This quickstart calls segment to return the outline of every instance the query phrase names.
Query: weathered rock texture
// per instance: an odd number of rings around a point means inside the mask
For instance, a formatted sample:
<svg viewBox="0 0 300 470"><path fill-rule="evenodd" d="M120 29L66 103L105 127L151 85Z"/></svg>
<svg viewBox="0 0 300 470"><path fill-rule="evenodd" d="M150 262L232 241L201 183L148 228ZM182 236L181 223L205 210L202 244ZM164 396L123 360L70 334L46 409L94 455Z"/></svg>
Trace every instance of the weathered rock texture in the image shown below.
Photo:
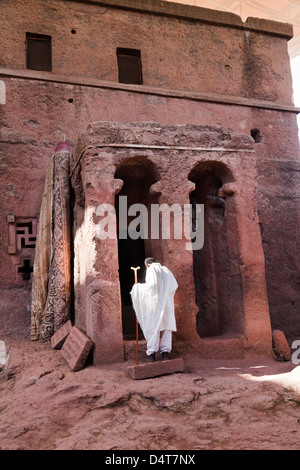
<svg viewBox="0 0 300 470"><path fill-rule="evenodd" d="M128 376L125 363L97 366L88 366L76 373L72 372L61 356L60 351L51 349L49 344L24 341L8 341L7 346L11 348L12 354L6 373L8 380L4 380L4 374L0 374L0 450L111 450L158 450L163 451L186 450L190 453L201 450L299 450L299 404L299 369L290 362L261 361L186 361L186 372L144 380L134 380ZM101 459L107 455L104 451L98 458Z"/></svg>
<svg viewBox="0 0 300 470"><path fill-rule="evenodd" d="M172 359L157 361L150 363L137 364L129 367L127 369L128 374L135 380L141 380L166 375L177 373L185 371L185 367L184 362L182 358L178 358L176 359Z"/></svg>
<svg viewBox="0 0 300 470"><path fill-rule="evenodd" d="M285 360L287 361L291 360L291 349L287 341L283 332L279 330L273 330L272 335L273 345L275 352Z"/></svg>
<svg viewBox="0 0 300 470"><path fill-rule="evenodd" d="M228 355L232 349L229 341L234 341L239 354L243 355L244 341L254 349L270 339L263 267L265 262L267 290L272 327L282 330L288 338L300 335L299 299L299 252L296 239L299 217L299 149L295 109L292 103L291 77L287 45L293 29L288 25L250 18L244 23L237 15L159 1L106 0L99 2L47 2L40 0L13 1L3 0L0 6L2 22L0 37L2 48L0 76L6 87L6 104L1 104L1 149L0 186L1 208L0 229L1 285L0 324L2 332L29 337L30 271L32 267L35 234L47 165L58 142L65 136L74 155L83 150L78 138L86 133L90 122L111 122L113 139L118 143L125 132L117 130L120 124L137 122L157 122L159 128L178 125L207 126L207 138L200 144L206 147L212 145L210 128L229 129L231 143L241 134L254 137L251 145L255 152L217 155L184 156L174 152L174 182L165 187L167 167L171 165L171 156L167 151L161 158L148 151L141 156L150 186L157 183L165 201L179 193L188 202L188 176L192 183L205 176L197 165L202 158L215 172L198 193L199 200L211 195L207 191L209 185L216 192L225 175L215 174L226 166L237 179L238 189L236 193L224 186L218 198L226 193L227 214L231 221L227 223L227 240L242 237L238 252L234 252L225 244L224 231L207 226L208 234L214 233L222 255L215 273L208 269L200 281L202 297L207 309L209 304L213 320L212 326L203 308L201 315L203 322L197 326L200 336L223 333L221 325L242 335L242 340L229 338ZM110 314L121 310L120 296L114 296L118 286L116 246L113 241L107 252L94 244L85 228L93 224L93 200L112 201L111 184L116 165L129 158L138 161L137 151L86 151L83 165L91 161L90 172L86 167L81 202L84 223L74 236L81 236L82 251L89 256L91 271L82 261L75 305L86 305L89 296L90 311L76 311L75 319L97 338L102 330L103 348L113 340L118 352L112 359L118 360L122 354L121 318ZM196 330L195 317L199 307L199 295L195 292L191 260L180 264L181 249L172 244L156 248L178 277L181 285L178 295L179 315L179 333L191 338ZM50 35L52 39L52 72L39 72L26 69L25 50L26 32ZM118 84L116 47L140 49L142 62L143 86ZM230 294L233 304L233 316L221 308L226 295L215 282L218 277L227 288L229 266L235 289ZM210 221L217 226L224 208L220 204L209 208ZM98 275L101 261L109 256L112 268L100 282ZM105 162L104 180L94 164L99 155ZM214 252L208 247L201 255L208 266ZM215 311L209 297L209 291L218 297L219 312ZM247 299L248 315L241 314L240 298ZM231 214L244 220L237 233ZM128 177L121 167L115 179ZM262 236L262 253L257 228L259 223ZM185 323L183 313L184 309L192 320ZM149 144L156 144L150 131ZM183 144L183 135L174 144ZM214 348L209 346L205 353L209 355ZM95 189L84 186L95 183ZM96 133L91 125L91 137ZM77 206L76 224L80 212Z"/></svg>

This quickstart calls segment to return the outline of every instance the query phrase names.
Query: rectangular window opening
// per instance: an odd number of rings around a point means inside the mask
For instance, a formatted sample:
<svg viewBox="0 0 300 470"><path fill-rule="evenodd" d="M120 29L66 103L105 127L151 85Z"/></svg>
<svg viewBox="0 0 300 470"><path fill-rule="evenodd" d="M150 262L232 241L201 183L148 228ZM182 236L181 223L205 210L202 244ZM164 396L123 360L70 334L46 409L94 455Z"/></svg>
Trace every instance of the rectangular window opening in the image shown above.
<svg viewBox="0 0 300 470"><path fill-rule="evenodd" d="M40 71L51 71L52 69L51 36L31 33L26 33L26 65L27 69L35 70Z"/></svg>
<svg viewBox="0 0 300 470"><path fill-rule="evenodd" d="M143 83L142 79L141 50L122 48L117 48L118 74L119 72L119 83L132 84L141 84Z"/></svg>

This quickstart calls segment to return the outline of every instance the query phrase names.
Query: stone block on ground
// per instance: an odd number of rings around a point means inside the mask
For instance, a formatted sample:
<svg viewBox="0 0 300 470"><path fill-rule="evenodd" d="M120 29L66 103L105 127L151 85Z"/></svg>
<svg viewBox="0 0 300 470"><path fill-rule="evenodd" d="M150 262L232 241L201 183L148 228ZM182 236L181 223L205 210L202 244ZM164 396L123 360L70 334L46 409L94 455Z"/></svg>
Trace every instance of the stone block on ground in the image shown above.
<svg viewBox="0 0 300 470"><path fill-rule="evenodd" d="M78 371L83 368L89 353L93 345L92 340L82 331L77 327L73 326L71 331L63 345L61 351L62 355L70 367L72 371Z"/></svg>
<svg viewBox="0 0 300 470"><path fill-rule="evenodd" d="M136 380L157 377L157 376L166 375L178 372L184 372L185 368L184 362L182 358L178 358L176 359L172 359L163 361L159 361L151 363L144 363L128 367L127 370L131 377Z"/></svg>
<svg viewBox="0 0 300 470"><path fill-rule="evenodd" d="M65 341L70 333L72 329L72 324L70 320L63 325L61 327L51 338L51 347L54 349L61 349Z"/></svg>
<svg viewBox="0 0 300 470"><path fill-rule="evenodd" d="M273 330L272 333L273 344L273 348L274 348L276 353L280 355L283 359L287 361L291 360L291 350L284 334L283 331L279 330Z"/></svg>

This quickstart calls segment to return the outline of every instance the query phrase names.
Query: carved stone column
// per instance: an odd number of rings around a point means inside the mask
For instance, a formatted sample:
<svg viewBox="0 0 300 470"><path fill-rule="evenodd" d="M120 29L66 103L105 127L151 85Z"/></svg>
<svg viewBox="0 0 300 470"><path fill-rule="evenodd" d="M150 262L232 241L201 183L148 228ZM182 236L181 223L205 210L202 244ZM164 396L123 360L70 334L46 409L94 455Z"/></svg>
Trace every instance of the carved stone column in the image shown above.
<svg viewBox="0 0 300 470"><path fill-rule="evenodd" d="M75 259L75 294L79 295L80 301L77 305L77 322L83 323L87 334L94 342L93 360L95 364L124 361L121 313L121 304L118 268L118 251L116 219L113 209L115 194L122 188L122 181L113 179L115 168L111 161L111 155L101 151L89 150L85 154L81 162L81 175L85 198L84 215L80 226L76 227L74 237ZM110 218L109 226L114 228L114 237L103 238L100 233L101 227L99 223L106 211Z"/></svg>
<svg viewBox="0 0 300 470"><path fill-rule="evenodd" d="M195 300L195 293L193 269L193 255L190 246L190 238L185 236L184 231L184 214L186 210L185 216L189 222L189 214L188 209L190 206L189 195L196 185L179 175L180 181L179 185L174 183L174 174L170 173L162 180L155 184L150 188L151 194L160 194L159 203L162 210L165 203L171 215L170 238L166 238L162 240L163 255L163 264L167 266L174 274L178 283L178 288L174 297L177 331L174 335L174 347L176 351L188 353L189 352L199 350L200 340L196 330L196 316L198 309ZM177 240L174 230L182 227L182 235L179 239L180 233L177 233ZM168 176L172 176L172 180L168 180Z"/></svg>

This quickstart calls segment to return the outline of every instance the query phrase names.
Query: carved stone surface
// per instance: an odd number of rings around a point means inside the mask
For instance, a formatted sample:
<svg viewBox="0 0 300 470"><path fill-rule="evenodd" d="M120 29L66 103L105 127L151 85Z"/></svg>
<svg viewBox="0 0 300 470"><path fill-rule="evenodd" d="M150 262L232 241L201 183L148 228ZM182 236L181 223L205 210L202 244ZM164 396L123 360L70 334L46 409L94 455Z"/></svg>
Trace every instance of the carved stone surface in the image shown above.
<svg viewBox="0 0 300 470"><path fill-rule="evenodd" d="M152 363L148 363L140 364L133 366L129 366L127 369L128 372L134 380L146 379L148 378L180 372L184 372L185 368L184 361L181 357L176 359L167 360L163 361L159 361Z"/></svg>
<svg viewBox="0 0 300 470"><path fill-rule="evenodd" d="M281 356L284 360L289 361L291 358L291 350L283 331L279 330L273 330L272 332L273 346L275 350L275 352Z"/></svg>
<svg viewBox="0 0 300 470"><path fill-rule="evenodd" d="M65 341L70 333L72 329L72 324L70 320L69 320L51 337L51 345L53 349L60 349L63 345Z"/></svg>
<svg viewBox="0 0 300 470"><path fill-rule="evenodd" d="M89 353L91 349L93 344L90 338L76 326L73 327L71 331L63 345L61 351L62 355L70 367L73 372L77 371L83 368Z"/></svg>

